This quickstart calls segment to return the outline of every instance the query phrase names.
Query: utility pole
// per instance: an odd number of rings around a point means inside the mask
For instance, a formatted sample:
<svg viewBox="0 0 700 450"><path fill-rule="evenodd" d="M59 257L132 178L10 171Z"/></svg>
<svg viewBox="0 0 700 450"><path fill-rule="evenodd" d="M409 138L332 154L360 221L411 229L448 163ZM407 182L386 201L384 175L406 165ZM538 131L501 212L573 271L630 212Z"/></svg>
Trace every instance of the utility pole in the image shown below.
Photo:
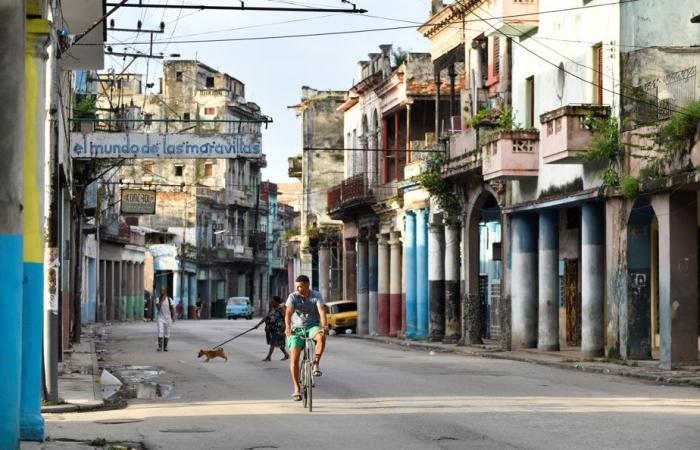
<svg viewBox="0 0 700 450"><path fill-rule="evenodd" d="M187 215L188 203L189 195L183 185L183 192L185 192L185 207L183 219L183 225L182 240L180 248L180 302L182 306L184 312L185 305L184 304L184 292L185 260L186 260L185 249L187 221ZM183 169L184 172L184 166Z"/></svg>
<svg viewBox="0 0 700 450"><path fill-rule="evenodd" d="M49 264L46 268L46 291L50 300L48 305L43 312L45 325L43 334L44 386L46 401L51 404L58 404L58 377L59 321L57 303L50 299L58 299L63 278L62 273L66 268L62 267L61 263L64 259L59 250L61 240L61 195L59 161L59 119L61 115L59 111L59 46L57 32L54 26L51 32L51 50L52 54L49 59L50 95L51 100L49 113L50 119L49 154L45 177L48 182L46 186L46 195L49 199L46 221L46 236L45 249ZM52 17L57 17L56 4L52 2ZM80 325L78 322L77 331L77 338L79 343Z"/></svg>
<svg viewBox="0 0 700 450"><path fill-rule="evenodd" d="M0 410L0 448L17 448L19 444L21 357L22 334L21 321L23 288L22 284L23 250L23 227L22 206L23 202L24 92L25 18L25 2L11 1L0 1L0 40L4 48L0 55L0 103L0 134L3 138L0 142L0 180L0 207L2 211L0 215L0 284L3 288L3 311L0 315L0 337L3 343L3 349L0 353L0 363L6 381L0 384L0 396L2 403Z"/></svg>
<svg viewBox="0 0 700 450"><path fill-rule="evenodd" d="M259 242L259 236L258 232L260 195L260 173L258 170L258 176L256 188L256 199L254 217L254 231L252 236L254 236L252 253L253 257L251 283L252 287L251 292L255 299L255 286L257 261L257 257ZM259 303L260 312L263 313L263 300L260 298Z"/></svg>

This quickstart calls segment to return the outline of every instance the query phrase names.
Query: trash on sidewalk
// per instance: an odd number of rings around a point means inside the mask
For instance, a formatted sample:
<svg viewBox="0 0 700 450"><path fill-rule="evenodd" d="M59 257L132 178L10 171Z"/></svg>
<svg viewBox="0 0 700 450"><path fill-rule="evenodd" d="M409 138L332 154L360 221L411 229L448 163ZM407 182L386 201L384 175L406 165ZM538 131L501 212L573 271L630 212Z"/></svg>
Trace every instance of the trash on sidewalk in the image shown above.
<svg viewBox="0 0 700 450"><path fill-rule="evenodd" d="M122 382L108 371L107 370L103 370L100 377L101 393L103 399L108 399L115 395L120 389L122 385Z"/></svg>

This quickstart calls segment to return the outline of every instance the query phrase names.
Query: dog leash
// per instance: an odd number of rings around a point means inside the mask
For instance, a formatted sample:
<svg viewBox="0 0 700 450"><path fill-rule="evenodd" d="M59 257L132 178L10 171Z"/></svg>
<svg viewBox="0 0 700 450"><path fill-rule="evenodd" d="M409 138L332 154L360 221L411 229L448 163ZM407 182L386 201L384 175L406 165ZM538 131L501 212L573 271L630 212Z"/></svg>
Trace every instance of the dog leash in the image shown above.
<svg viewBox="0 0 700 450"><path fill-rule="evenodd" d="M212 349L216 349L223 346L225 344L243 335L252 331L258 327L256 326L255 326L250 329L241 333L226 341L212 348Z"/></svg>

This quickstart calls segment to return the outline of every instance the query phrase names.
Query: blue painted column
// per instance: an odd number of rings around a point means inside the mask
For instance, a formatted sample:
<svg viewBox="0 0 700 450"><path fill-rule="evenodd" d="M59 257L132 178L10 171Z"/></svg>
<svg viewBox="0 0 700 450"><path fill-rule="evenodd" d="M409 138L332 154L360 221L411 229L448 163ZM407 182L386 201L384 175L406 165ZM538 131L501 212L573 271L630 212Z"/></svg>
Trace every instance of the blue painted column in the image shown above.
<svg viewBox="0 0 700 450"><path fill-rule="evenodd" d="M405 228L404 251L405 265L406 269L404 274L406 290L406 338L415 338L417 329L417 306L416 261L416 217L414 212L410 211L405 213Z"/></svg>
<svg viewBox="0 0 700 450"><path fill-rule="evenodd" d="M538 259L537 228L537 215L531 214L514 214L511 221L512 233L512 272L511 276L512 282L512 306L511 323L512 333L511 337L513 349L524 348L535 348L537 344L537 324L538 294L537 279L538 275L537 266Z"/></svg>
<svg viewBox="0 0 700 450"><path fill-rule="evenodd" d="M22 364L21 385L20 436L22 440L44 441L44 421L41 415L43 318L44 310L44 208L43 201L44 197L45 145L44 141L45 121L45 99L46 71L45 64L48 56L44 47L49 35L50 23L44 19L27 20L27 38L25 52L24 166L24 206L23 210L24 224L24 282L22 302Z"/></svg>
<svg viewBox="0 0 700 450"><path fill-rule="evenodd" d="M358 314L357 333L360 335L366 335L369 331L369 322L368 318L369 308L369 266L368 243L366 236L363 236L358 239L357 276L357 300Z"/></svg>
<svg viewBox="0 0 700 450"><path fill-rule="evenodd" d="M559 337L559 268L558 264L559 214L558 210L547 210L539 213L538 291L539 305L538 338L537 347L539 351L556 351L560 350Z"/></svg>
<svg viewBox="0 0 700 450"><path fill-rule="evenodd" d="M23 229L22 215L23 155L24 67L22 63L25 50L25 25L24 2L1 2L0 7L0 40L3 46L3 55L9 63L0 65L0 132L2 138L0 142L0 180L0 208L3 212L0 216L0 285L2 289L2 312L0 316L0 339L2 343L0 354L0 378L5 381L0 384L0 449L15 449L19 445L21 358L22 273Z"/></svg>
<svg viewBox="0 0 700 450"><path fill-rule="evenodd" d="M378 328L378 247L376 238L374 233L370 231L370 236L368 244L368 262L369 270L368 277L369 283L368 328L369 334L377 334Z"/></svg>
<svg viewBox="0 0 700 450"><path fill-rule="evenodd" d="M416 323L416 339L426 339L428 335L429 321L429 300L428 277L428 209L424 209L416 211L416 305L417 316Z"/></svg>
<svg viewBox="0 0 700 450"><path fill-rule="evenodd" d="M604 306L605 284L605 250L604 211L601 204L596 203L587 203L582 208L582 223L581 276L582 284L581 288L582 300L582 334L581 349L582 357L587 358L603 356L604 352Z"/></svg>

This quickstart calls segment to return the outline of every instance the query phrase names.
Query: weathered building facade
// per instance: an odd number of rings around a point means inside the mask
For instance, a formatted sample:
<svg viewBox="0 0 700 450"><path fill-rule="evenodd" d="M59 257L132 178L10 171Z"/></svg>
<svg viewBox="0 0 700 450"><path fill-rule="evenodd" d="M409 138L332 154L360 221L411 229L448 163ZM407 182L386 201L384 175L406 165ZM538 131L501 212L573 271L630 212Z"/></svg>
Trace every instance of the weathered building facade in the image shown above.
<svg viewBox="0 0 700 450"><path fill-rule="evenodd" d="M621 4L539 1L479 1L433 2L433 15L419 31L431 39L436 75L446 68L453 79L452 62L464 61L465 88L461 92L457 119L450 113L452 128L445 131L439 115L435 127L450 156L441 170L461 200L462 256L460 263L462 283L463 341L468 344L499 337L504 348L536 348L541 351L578 348L582 357L658 358L664 367L698 360L697 230L698 218L694 171L697 146L698 53L691 48L700 31L687 17L669 33L659 33L663 23L679 18L649 1ZM459 32L448 23L469 23ZM692 9L690 3L672 7ZM680 122L686 132L677 132ZM431 305L441 299L431 296ZM638 20L653 15L655 20Z"/></svg>
<svg viewBox="0 0 700 450"><path fill-rule="evenodd" d="M336 109L344 102L345 92L339 91L319 91L303 86L301 102L296 105L289 107L295 111L300 122L301 132L302 155L289 159L289 175L300 179L302 183L300 229L301 242L300 255L300 272L310 277L313 289L319 289L325 300L337 300L342 298L342 271L341 222L330 217L327 210L327 191L343 178L342 166L344 158L343 115Z"/></svg>
<svg viewBox="0 0 700 450"><path fill-rule="evenodd" d="M434 149L435 95L436 88L429 54L394 52L391 45L381 45L379 53L370 53L368 61L360 61L360 81L350 89L345 102L339 109L345 114L346 179L328 192L328 206L331 216L344 222L345 271L344 286L345 297L358 301L358 334L399 335L426 337L429 331L428 291L429 287L428 260L428 216L430 201L426 191L420 188L414 177L421 173L426 155Z"/></svg>
<svg viewBox="0 0 700 450"><path fill-rule="evenodd" d="M220 158L197 159L129 160L121 168L121 186L132 186L158 189L156 213L126 219L150 231L155 273L155 292L165 287L178 304L182 303L185 317L194 316L197 299L202 303L201 317L208 318L214 313L221 316L225 300L231 295L249 296L258 311L266 310L268 297L267 200L260 198L260 169L266 165L264 158ZM149 132L224 134L240 131L261 134L261 123L268 121L256 104L245 101L245 84L198 61L169 60L165 60L160 94L143 94L140 76L128 73L121 76L102 75L99 81L98 126L106 131L127 129Z"/></svg>

